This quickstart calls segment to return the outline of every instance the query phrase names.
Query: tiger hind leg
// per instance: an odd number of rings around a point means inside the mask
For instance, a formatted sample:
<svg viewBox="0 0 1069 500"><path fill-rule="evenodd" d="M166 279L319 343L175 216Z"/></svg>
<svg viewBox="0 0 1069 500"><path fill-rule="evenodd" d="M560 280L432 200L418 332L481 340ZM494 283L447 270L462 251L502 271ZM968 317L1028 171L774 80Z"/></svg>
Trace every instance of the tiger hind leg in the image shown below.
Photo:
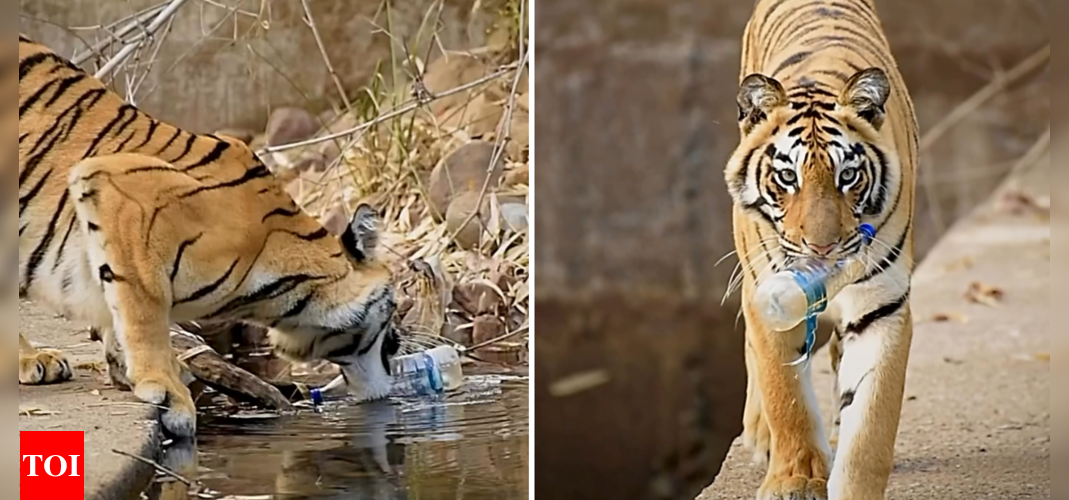
<svg viewBox="0 0 1069 500"><path fill-rule="evenodd" d="M20 332L19 337L19 384L24 385L39 385L59 383L72 379L73 372L67 359L61 351L50 349L36 349Z"/></svg>
<svg viewBox="0 0 1069 500"><path fill-rule="evenodd" d="M747 395L745 405L743 423L743 444L752 454L752 461L759 466L768 466L771 446L771 433L767 422L764 418L762 410L760 387L757 378L757 367L752 346L748 342L745 349L747 372Z"/></svg>
<svg viewBox="0 0 1069 500"><path fill-rule="evenodd" d="M98 271L96 278L112 314L113 334L125 355L126 374L136 396L146 403L165 406L161 419L164 427L177 437L193 437L196 426L196 410L190 391L182 381L180 365L172 351L169 334L171 301L169 284L151 263L158 260L148 253L144 233L146 213L141 199L132 198L153 194L127 192L114 187L113 181L142 166L157 164L158 160L127 155L89 159L72 168L68 187L86 240L87 255L91 266Z"/></svg>
<svg viewBox="0 0 1069 500"><path fill-rule="evenodd" d="M768 469L764 480L756 496L757 500L827 500L827 485L831 463L831 451L824 431L811 380L809 364L787 366L799 357L800 348L805 344L804 326L789 332L774 332L756 320L754 315L747 311L747 340L752 350L748 369L756 373L755 379L759 398L760 420L768 430ZM762 431L759 424L754 431Z"/></svg>

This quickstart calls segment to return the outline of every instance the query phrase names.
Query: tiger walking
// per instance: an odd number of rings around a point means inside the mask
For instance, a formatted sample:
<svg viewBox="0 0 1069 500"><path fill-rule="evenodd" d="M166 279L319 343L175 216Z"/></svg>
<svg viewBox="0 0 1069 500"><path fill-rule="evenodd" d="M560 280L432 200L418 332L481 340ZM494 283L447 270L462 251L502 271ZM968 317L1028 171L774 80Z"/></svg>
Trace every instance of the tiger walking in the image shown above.
<svg viewBox="0 0 1069 500"><path fill-rule="evenodd" d="M18 296L47 304L74 320L88 323L102 333L111 380L132 390L142 401L166 407L161 419L166 430L180 438L195 435L196 410L170 345L169 326L182 321L242 321L266 327L278 354L295 361L327 359L340 365L355 398L369 400L386 397L392 381L387 361L400 349L394 323L395 299L390 270L376 256L378 215L367 205L359 207L346 233L337 239L298 206L252 151L237 139L194 134L155 119L127 104L97 80L50 50L19 35ZM73 372L61 351L36 349L20 331L19 383L34 385L69 380Z"/></svg>
<svg viewBox="0 0 1069 500"><path fill-rule="evenodd" d="M767 475L756 496L757 500L882 500L892 468L912 333L909 299L913 259L913 219L918 130L909 93L898 71L872 0L758 0L744 35L740 92L737 96L741 141L725 168L725 178L733 201L734 243L742 265L748 392L744 418L744 439L758 462L768 464ZM834 453L819 414L807 364L791 366L807 343L804 323L790 332L776 332L763 324L748 302L758 282L802 256L836 260L858 253L863 245L862 222L877 228L865 276L841 292L829 306L828 315L837 324L830 346L839 408L831 432L839 443Z"/></svg>

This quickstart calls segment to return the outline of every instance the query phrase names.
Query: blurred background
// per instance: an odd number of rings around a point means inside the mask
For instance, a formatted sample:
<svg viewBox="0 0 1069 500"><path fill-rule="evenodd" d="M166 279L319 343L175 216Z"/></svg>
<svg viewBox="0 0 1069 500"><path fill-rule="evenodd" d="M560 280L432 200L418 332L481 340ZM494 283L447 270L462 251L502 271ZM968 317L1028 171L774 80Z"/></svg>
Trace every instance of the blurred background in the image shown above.
<svg viewBox="0 0 1069 500"><path fill-rule="evenodd" d="M273 399L257 399L236 383L228 387L199 382L193 387L202 416L198 449L174 455L184 460L171 464L214 490L186 491L184 484L168 484L159 498L219 494L245 498L276 494L302 498L464 498L493 500L528 498L529 188L529 8L527 0L19 0L19 30L102 78L111 88L151 115L199 134L222 133L246 141L283 182L294 200L336 234L345 229L357 204L370 202L383 216L380 257L393 265L398 293L398 321L405 332L406 352L447 344L464 348L467 385L446 401L390 403L282 418L273 410L290 409L284 396L299 400L295 384L323 385L339 373L331 363L293 365L273 357L262 329L237 325L184 326L202 337L237 375L259 376L284 392ZM56 397L82 397L81 407L105 397L123 398L103 386L106 377L97 373L60 394L20 388L20 405L57 406ZM61 347L85 345L85 335L23 303L23 328L53 334L39 340Z"/></svg>
<svg viewBox="0 0 1069 500"><path fill-rule="evenodd" d="M536 304L539 337L536 347L537 491L552 499L608 499L691 498L712 481L740 428L745 386L742 328L736 325L738 295L720 304L736 259L715 263L731 251L730 200L722 179L723 165L738 141L735 98L738 89L740 40L753 3L727 0L605 0L597 2L539 0L536 13L537 93L536 156L542 170L537 177ZM876 2L897 61L913 96L923 136L916 227L917 255L921 259L954 223L986 198L1050 129L1048 0L886 0Z"/></svg>

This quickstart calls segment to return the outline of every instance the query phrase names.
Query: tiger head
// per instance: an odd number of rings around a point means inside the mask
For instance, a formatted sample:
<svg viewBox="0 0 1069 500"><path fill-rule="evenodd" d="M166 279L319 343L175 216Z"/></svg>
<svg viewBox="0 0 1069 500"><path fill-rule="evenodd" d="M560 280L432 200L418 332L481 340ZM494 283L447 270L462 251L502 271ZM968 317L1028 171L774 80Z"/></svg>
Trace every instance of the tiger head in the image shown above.
<svg viewBox="0 0 1069 500"><path fill-rule="evenodd" d="M779 245L788 257L810 257L836 259L856 253L863 245L860 223L877 219L895 208L887 193L895 193L901 178L895 150L887 134L881 134L892 84L883 70L872 68L860 71L849 78L837 95L810 81L789 95L779 81L756 73L744 79L738 97L741 143L727 165L726 182L736 205L756 219L774 228Z"/></svg>
<svg viewBox="0 0 1069 500"><path fill-rule="evenodd" d="M387 263L374 257L378 243L378 215L370 206L361 205L343 234L338 238L335 257L346 261L343 272L323 272L324 276L334 276L319 283L306 294L295 298L293 303L271 329L269 334L277 352L284 358L298 362L326 360L340 366L350 396L362 402L387 397L392 387L390 361L401 349L401 339L394 321L396 301L392 275ZM301 268L314 269L319 267L320 262L309 262ZM289 257L296 260L307 259L298 253ZM340 267L330 263L331 271Z"/></svg>

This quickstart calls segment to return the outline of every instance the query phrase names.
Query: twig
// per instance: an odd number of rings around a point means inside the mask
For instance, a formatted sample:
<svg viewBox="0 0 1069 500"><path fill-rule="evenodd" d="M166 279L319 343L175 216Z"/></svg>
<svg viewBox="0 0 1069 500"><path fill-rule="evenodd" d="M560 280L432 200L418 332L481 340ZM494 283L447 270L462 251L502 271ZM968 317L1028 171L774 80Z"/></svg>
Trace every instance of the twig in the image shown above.
<svg viewBox="0 0 1069 500"><path fill-rule="evenodd" d="M1041 158L1049 151L1050 146L1051 134L1049 125L1046 133L1040 137L1037 141L1021 159L1017 161L1008 173L1008 177L1014 177L1022 172L1038 163Z"/></svg>
<svg viewBox="0 0 1069 500"><path fill-rule="evenodd" d="M144 36L138 37L137 40L129 43L120 50L120 52L106 63L104 67L97 71L95 77L102 80L104 79L131 56L140 46L144 39L151 36L170 20L170 19L187 0L173 0L169 5L158 14L149 26L145 28Z"/></svg>
<svg viewBox="0 0 1069 500"><path fill-rule="evenodd" d="M308 0L301 0L306 18L306 22L312 32L326 67L346 108L347 112L352 113L353 111L351 103L329 57L317 26L314 20Z"/></svg>
<svg viewBox="0 0 1069 500"><path fill-rule="evenodd" d="M518 95L518 86L529 60L529 49L522 53L513 81L505 113L502 119L490 163L487 169L487 175L481 188L475 208L450 236L446 246L453 244L458 236L475 218L481 211L482 204L488 192L495 167L501 161L506 147L511 140L511 128ZM526 0L521 0L521 24L526 21L523 14L526 10ZM480 229L480 241L482 232Z"/></svg>
<svg viewBox="0 0 1069 500"><path fill-rule="evenodd" d="M1049 44L1017 65L1007 73L997 77L991 82L957 107L944 119L929 130L921 139L919 149L922 154L929 149L959 123L1013 83L1027 75L1050 60L1050 46ZM929 204L929 214L933 218L933 222L940 231L946 227L936 196L933 178L930 170L920 178L925 196Z"/></svg>
<svg viewBox="0 0 1069 500"><path fill-rule="evenodd" d="M1005 74L998 77L956 108L944 119L929 130L920 141L920 151L924 152L943 137L948 131L981 106L1011 85L1050 60L1050 45L1048 44Z"/></svg>
<svg viewBox="0 0 1069 500"><path fill-rule="evenodd" d="M122 38L128 34L153 19L167 4L160 4L139 13L102 28L107 38L89 47L84 53L77 54L71 59L75 65L80 66L94 57L104 58L103 50L116 43L131 43L140 40L144 32L138 34L132 39L127 41ZM115 32L111 31L111 26L115 26L130 21Z"/></svg>
<svg viewBox="0 0 1069 500"><path fill-rule="evenodd" d="M331 141L351 136L372 128L382 123L420 108L430 102L466 91L507 75L515 69L515 65L509 65L492 74L442 93L436 94L428 100L414 99L386 114L380 116L373 120L347 130L332 134L299 142L267 148L257 152L261 155L275 153L300 148Z"/></svg>
<svg viewBox="0 0 1069 500"><path fill-rule="evenodd" d="M195 482L188 479L174 471L152 460L136 455L121 451L116 449L112 449L112 452L119 455L127 457L152 467L157 471L178 481L184 484L188 487L192 488L199 484L199 482Z"/></svg>
<svg viewBox="0 0 1069 500"><path fill-rule="evenodd" d="M529 331L529 327L525 326L505 335L462 349L465 352L469 352L478 350L498 343Z"/></svg>

